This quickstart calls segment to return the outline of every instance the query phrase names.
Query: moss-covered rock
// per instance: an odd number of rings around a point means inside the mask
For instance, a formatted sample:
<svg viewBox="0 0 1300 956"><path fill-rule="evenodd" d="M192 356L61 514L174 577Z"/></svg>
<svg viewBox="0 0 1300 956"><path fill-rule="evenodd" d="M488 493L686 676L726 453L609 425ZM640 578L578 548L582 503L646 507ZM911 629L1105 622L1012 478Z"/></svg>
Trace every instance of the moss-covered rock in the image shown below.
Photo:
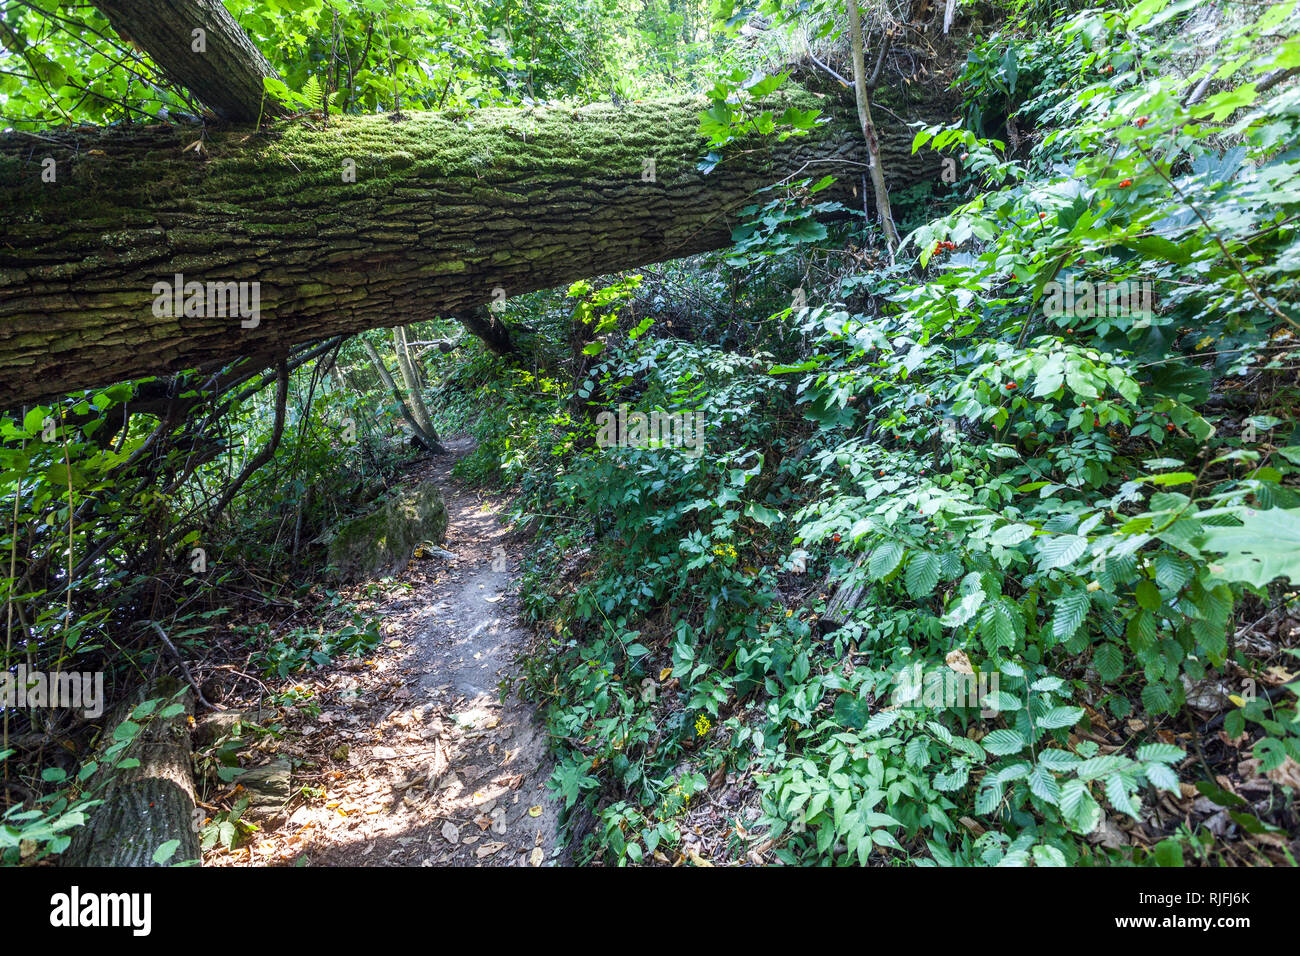
<svg viewBox="0 0 1300 956"><path fill-rule="evenodd" d="M417 545L423 542L442 542L448 522L446 506L437 486L427 483L418 486L395 489L384 503L374 511L342 523L335 528L328 543L328 558L334 577L341 580L353 580L395 572L404 567Z"/></svg>

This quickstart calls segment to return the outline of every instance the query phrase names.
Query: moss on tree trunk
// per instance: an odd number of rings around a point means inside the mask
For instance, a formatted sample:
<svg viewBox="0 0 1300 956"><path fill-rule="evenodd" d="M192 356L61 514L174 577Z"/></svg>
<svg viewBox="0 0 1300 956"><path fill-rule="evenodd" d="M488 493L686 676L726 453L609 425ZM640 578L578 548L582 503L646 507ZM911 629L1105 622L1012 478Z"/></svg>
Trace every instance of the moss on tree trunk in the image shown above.
<svg viewBox="0 0 1300 956"><path fill-rule="evenodd" d="M725 246L741 209L758 189L786 179L844 172L840 197L857 209L863 151L851 118L835 104L836 118L807 137L739 143L708 176L696 169L705 144L698 130L702 99L680 98L614 107L491 109L470 114L416 114L396 123L384 116L347 117L324 128L301 120L268 132L135 128L0 137L0 407L121 380L282 351L295 343L470 310L498 298ZM187 283L259 282L260 315L256 325L238 315L155 315L155 283L171 283L179 273ZM901 126L881 141L891 173L902 183L929 173L930 160L910 156L910 134ZM813 105L814 94L795 93L794 101Z"/></svg>

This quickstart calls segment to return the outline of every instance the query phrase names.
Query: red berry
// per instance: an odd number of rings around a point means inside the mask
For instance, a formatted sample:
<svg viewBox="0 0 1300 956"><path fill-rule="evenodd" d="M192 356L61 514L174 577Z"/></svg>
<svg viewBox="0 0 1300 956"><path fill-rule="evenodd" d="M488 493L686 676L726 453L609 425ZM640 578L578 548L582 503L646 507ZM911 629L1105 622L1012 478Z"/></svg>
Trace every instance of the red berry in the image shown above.
<svg viewBox="0 0 1300 956"><path fill-rule="evenodd" d="M1132 180L1126 178L1119 183L1119 188L1123 189L1128 188L1132 185Z"/></svg>
<svg viewBox="0 0 1300 956"><path fill-rule="evenodd" d="M1004 386L1008 389L1013 390L1018 387L1016 382L1012 381L1013 382L1009 382Z"/></svg>
<svg viewBox="0 0 1300 956"><path fill-rule="evenodd" d="M1143 128L1150 119L1146 116L1140 116L1135 121L1135 125L1139 128Z"/></svg>

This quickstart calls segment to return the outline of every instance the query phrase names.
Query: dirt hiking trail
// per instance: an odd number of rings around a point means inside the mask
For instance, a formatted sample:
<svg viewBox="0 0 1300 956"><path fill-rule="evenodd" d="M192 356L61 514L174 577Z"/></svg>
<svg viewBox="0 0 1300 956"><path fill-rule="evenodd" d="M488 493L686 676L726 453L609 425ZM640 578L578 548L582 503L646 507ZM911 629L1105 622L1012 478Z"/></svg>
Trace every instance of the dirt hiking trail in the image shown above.
<svg viewBox="0 0 1300 956"><path fill-rule="evenodd" d="M320 716L292 724L275 753L307 762L292 774L294 797L282 814L265 820L247 850L209 864L345 866L542 866L569 862L556 845L557 802L545 785L551 770L544 733L531 706L512 695L502 705L500 688L529 635L515 623L516 596L511 592L518 550L499 518L505 501L462 486L449 475L456 460L474 447L470 439L448 441L451 454L415 463L407 481L434 481L442 490L449 514L444 554L412 564L368 613L381 619L382 644L364 658L337 662L308 680L321 706ZM313 790L312 799L298 796L304 786Z"/></svg>

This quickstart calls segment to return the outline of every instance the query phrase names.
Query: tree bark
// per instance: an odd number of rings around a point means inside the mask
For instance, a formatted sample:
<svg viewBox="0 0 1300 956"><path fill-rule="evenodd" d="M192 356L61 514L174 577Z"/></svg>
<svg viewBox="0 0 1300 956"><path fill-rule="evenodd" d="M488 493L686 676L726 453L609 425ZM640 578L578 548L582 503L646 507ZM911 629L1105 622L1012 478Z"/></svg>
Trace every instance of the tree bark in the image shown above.
<svg viewBox="0 0 1300 956"><path fill-rule="evenodd" d="M363 337L362 344L383 384L388 388L398 404L401 415L411 429L416 440L431 453L441 453L446 450L435 439L427 435L412 413L404 396L374 346Z"/></svg>
<svg viewBox="0 0 1300 956"><path fill-rule="evenodd" d="M701 98L570 108L502 109L417 115L399 123L382 116L346 117L324 129L299 121L266 133L141 127L0 137L0 408L111 382L220 363L334 335L467 312L504 294L513 295L727 246L739 212L758 189L783 180L844 172L838 194L850 206L864 155L858 134L837 103L800 91L790 101L827 108L832 120L807 137L738 143L708 176L699 172ZM153 290L180 273L185 283L258 283L260 310L257 323L226 314L210 294L191 316L167 315L168 297ZM910 153L911 131L900 123L880 148L899 183L933 175L935 159ZM56 160L56 182L43 182L44 157Z"/></svg>
<svg viewBox="0 0 1300 956"><path fill-rule="evenodd" d="M94 0L94 5L103 13L120 37L146 51L172 82L184 87L226 122L250 122L285 115L283 107L264 93L263 78L277 76L271 66L219 0Z"/></svg>
<svg viewBox="0 0 1300 956"><path fill-rule="evenodd" d="M392 330L398 367L406 388L408 406L424 437L434 446L439 446L439 438L434 427L422 394L422 385L410 357L404 328L398 327Z"/></svg>
<svg viewBox="0 0 1300 956"><path fill-rule="evenodd" d="M177 839L180 844L167 863L200 858L199 836L194 825L195 795L191 764L192 749L188 720L192 713L193 696L187 689L182 697L187 709L172 718L153 716L143 723L139 735L119 759L136 758L140 765L129 769L114 769L104 765L91 779L91 787L104 801L87 812L87 823L76 831L71 844L59 860L61 866L156 866L152 855L164 843ZM114 740L114 731L142 700L153 698L169 699L181 686L172 678L161 678L117 708L105 723L102 749Z"/></svg>
<svg viewBox="0 0 1300 956"><path fill-rule="evenodd" d="M868 151L871 177L878 215L891 258L901 241L893 220L880 145L871 111L871 88L879 79L879 74L889 40L887 34L880 37L881 57L869 85L866 74L864 45L865 41L857 0L848 0L848 16L852 58L855 99L864 141Z"/></svg>
<svg viewBox="0 0 1300 956"><path fill-rule="evenodd" d="M484 342L490 351L499 356L507 356L513 354L516 350L511 330L489 307L480 306L469 312L454 316L467 330Z"/></svg>

